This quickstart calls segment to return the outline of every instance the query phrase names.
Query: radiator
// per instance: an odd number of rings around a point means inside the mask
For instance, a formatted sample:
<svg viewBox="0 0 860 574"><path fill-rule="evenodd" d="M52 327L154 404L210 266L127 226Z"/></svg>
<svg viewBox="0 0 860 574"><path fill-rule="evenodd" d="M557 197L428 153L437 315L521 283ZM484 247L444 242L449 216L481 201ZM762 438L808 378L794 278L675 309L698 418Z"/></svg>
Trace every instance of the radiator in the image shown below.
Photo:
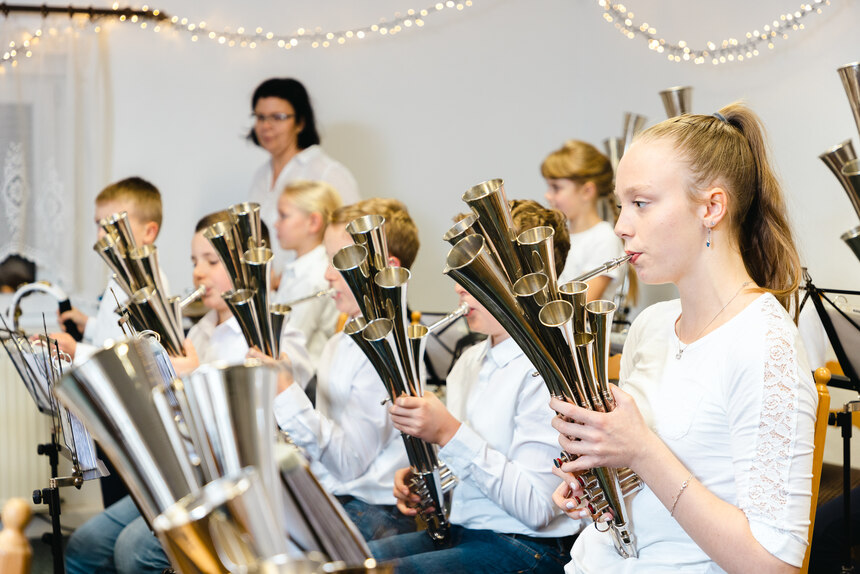
<svg viewBox="0 0 860 574"><path fill-rule="evenodd" d="M39 412L6 352L0 349L0 506L10 497L22 497L32 505L32 493L34 489L49 487L50 466L48 457L37 454L37 445L50 442L51 434L51 418Z"/></svg>

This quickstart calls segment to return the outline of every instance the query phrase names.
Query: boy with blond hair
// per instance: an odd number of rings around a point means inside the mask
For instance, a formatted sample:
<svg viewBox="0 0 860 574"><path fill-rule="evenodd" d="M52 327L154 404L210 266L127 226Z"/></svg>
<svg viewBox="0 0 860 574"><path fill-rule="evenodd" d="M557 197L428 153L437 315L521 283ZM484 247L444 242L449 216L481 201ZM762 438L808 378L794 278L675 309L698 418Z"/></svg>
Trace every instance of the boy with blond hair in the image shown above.
<svg viewBox="0 0 860 574"><path fill-rule="evenodd" d="M153 244L159 233L162 221L162 204L160 192L153 184L139 177L130 177L106 186L95 198L95 222L98 232L97 236L100 240L106 233L99 223L114 214L125 211L128 215L129 224L136 244L145 245ZM65 332L50 334L57 339L61 349L68 354L78 363L85 360L108 339L120 339L125 337L117 322L115 294L121 304L127 299L127 295L115 280L111 278L101 298L96 315L92 318L75 307L60 314L59 321L61 327L66 320L72 320L83 335L83 340L80 344Z"/></svg>
<svg viewBox="0 0 860 574"><path fill-rule="evenodd" d="M338 497L347 512L367 540L413 531L416 527L413 518L402 516L396 509L392 491L394 471L408 463L404 447L380 399L385 395L385 386L365 355L349 336L339 332L330 338L322 352L317 373L316 410L300 386L285 380L273 406L279 424L310 457L312 469L326 488ZM359 217L378 214L385 218L384 228L389 252L389 265L410 268L414 262L419 246L417 229L404 205L397 200L373 198L336 210L323 238L328 261L341 249L354 242L346 230L347 224ZM324 276L335 291L333 297L338 310L353 318L360 314L358 304L341 274L329 265Z"/></svg>

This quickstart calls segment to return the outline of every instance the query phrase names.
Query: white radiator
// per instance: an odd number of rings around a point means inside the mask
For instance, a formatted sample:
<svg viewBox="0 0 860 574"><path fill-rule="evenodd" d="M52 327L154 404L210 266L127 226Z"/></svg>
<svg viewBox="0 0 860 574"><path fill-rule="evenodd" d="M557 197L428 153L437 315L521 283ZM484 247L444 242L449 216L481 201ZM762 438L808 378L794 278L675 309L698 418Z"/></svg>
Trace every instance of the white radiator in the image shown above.
<svg viewBox="0 0 860 574"><path fill-rule="evenodd" d="M37 445L50 442L51 418L39 412L6 352L0 349L0 506L10 497L22 497L32 505L32 493L35 489L49 487L50 466L48 457L37 454Z"/></svg>

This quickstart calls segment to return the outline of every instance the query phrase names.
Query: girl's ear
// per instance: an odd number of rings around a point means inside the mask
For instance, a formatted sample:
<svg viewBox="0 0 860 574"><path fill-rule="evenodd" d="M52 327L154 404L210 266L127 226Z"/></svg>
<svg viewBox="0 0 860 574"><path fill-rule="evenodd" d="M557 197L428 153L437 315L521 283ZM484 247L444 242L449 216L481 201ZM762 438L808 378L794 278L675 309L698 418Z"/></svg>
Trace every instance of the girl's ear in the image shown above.
<svg viewBox="0 0 860 574"><path fill-rule="evenodd" d="M308 228L310 233L315 235L323 233L325 228L322 215L318 212L313 212L309 214L309 224Z"/></svg>
<svg viewBox="0 0 860 574"><path fill-rule="evenodd" d="M705 192L703 205L704 209L704 218L706 227L716 227L728 213L728 194L722 187L716 186L709 189Z"/></svg>
<svg viewBox="0 0 860 574"><path fill-rule="evenodd" d="M388 261L388 265L392 267L401 267L401 263L399 259L395 256L391 255L389 255Z"/></svg>
<svg viewBox="0 0 860 574"><path fill-rule="evenodd" d="M592 181L588 181L580 185L579 192L583 199L590 200L588 201L596 200L597 196L597 191L596 184Z"/></svg>

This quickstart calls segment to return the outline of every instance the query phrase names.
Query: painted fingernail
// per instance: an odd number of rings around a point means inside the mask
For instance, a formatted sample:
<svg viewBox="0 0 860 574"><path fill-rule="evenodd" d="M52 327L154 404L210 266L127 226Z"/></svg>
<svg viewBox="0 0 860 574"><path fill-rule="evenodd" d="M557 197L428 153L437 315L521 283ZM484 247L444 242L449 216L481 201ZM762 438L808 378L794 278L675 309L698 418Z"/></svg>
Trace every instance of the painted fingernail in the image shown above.
<svg viewBox="0 0 860 574"><path fill-rule="evenodd" d="M603 515L605 516L601 516L599 520L600 522L605 523L609 522L611 519L611 517L607 515Z"/></svg>
<svg viewBox="0 0 860 574"><path fill-rule="evenodd" d="M580 518L584 518L588 517L590 513L589 512L587 509L584 509L579 512L579 516Z"/></svg>
<svg viewBox="0 0 860 574"><path fill-rule="evenodd" d="M570 509L574 509L576 505L571 501L568 501L566 504L566 508L570 510Z"/></svg>

